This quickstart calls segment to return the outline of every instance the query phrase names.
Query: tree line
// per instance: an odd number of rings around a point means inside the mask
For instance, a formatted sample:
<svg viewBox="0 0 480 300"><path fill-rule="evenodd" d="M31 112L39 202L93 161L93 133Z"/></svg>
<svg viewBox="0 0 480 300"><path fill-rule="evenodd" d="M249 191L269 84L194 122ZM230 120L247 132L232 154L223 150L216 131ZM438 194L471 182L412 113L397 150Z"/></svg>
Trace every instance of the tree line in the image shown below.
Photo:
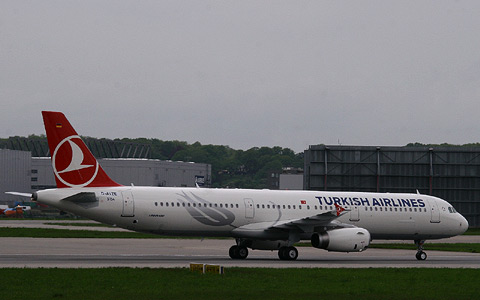
<svg viewBox="0 0 480 300"><path fill-rule="evenodd" d="M201 163L206 163L212 165L212 174L211 187L218 187L241 188L267 188L267 177L272 172L281 172L283 168L291 167L294 168L303 168L304 162L304 154L295 152L289 148L275 147L254 147L247 150L241 150L233 149L228 146L220 145L203 145L198 142L192 144L182 141L164 141L157 139L148 139L144 138L130 139L125 138L115 140L130 143L137 143L151 145L151 158L163 160L182 161Z"/></svg>
<svg viewBox="0 0 480 300"><path fill-rule="evenodd" d="M281 172L284 167L303 168L304 162L304 154L295 152L289 148L275 147L254 147L247 150L239 150L223 145L203 145L198 142L192 144L182 141L165 141L157 139L138 138L134 139L126 138L110 140L87 137L82 137L89 145L91 141L116 142L128 144L137 144L149 146L149 158L153 159L205 163L210 164L212 168L211 187L246 188L267 188L267 177L272 172ZM34 151L47 153L48 149L46 135L31 135L27 138L23 137L12 137L0 140L0 148L9 149L31 151L35 157ZM99 149L91 149L97 157L102 158L103 153L96 153Z"/></svg>

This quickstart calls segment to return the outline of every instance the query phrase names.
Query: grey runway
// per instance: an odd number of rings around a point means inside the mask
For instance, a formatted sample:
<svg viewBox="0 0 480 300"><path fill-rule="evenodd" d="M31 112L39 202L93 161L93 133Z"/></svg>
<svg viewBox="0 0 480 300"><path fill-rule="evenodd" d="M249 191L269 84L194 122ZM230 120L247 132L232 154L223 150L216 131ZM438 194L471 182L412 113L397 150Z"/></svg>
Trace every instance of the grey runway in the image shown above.
<svg viewBox="0 0 480 300"><path fill-rule="evenodd" d="M368 268L372 267L439 268L480 268L480 254L428 251L428 244L426 250L429 258L425 261L416 261L414 250L395 250L369 249L361 253L335 253L309 247L299 247L299 258L295 261L282 261L278 259L276 251L250 251L249 257L245 260L231 260L228 255L228 250L234 240L164 239L83 239L44 238L0 238L0 267L94 268L99 267L142 267L161 268L188 267L191 262L223 265L227 267L314 268Z"/></svg>

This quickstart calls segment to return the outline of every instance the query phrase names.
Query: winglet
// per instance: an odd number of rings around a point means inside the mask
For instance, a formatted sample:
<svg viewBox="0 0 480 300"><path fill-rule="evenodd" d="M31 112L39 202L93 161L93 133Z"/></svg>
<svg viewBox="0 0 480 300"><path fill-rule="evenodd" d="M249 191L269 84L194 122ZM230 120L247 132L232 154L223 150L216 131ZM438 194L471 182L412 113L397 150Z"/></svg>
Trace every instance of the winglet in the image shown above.
<svg viewBox="0 0 480 300"><path fill-rule="evenodd" d="M66 118L62 112L56 112L42 111L43 118L52 160L52 165L57 185L58 188L79 187L100 187L121 186L111 179L104 171L88 148Z"/></svg>
<svg viewBox="0 0 480 300"><path fill-rule="evenodd" d="M344 208L339 205L335 203L336 210L336 214L337 218L344 210L345 212L345 208Z"/></svg>

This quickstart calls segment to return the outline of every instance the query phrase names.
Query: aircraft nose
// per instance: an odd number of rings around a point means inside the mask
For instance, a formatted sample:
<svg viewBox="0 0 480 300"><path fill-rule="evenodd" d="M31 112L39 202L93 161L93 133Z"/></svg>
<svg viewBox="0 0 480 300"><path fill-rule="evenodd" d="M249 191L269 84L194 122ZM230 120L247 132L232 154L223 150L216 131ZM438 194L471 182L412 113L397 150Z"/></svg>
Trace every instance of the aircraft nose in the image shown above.
<svg viewBox="0 0 480 300"><path fill-rule="evenodd" d="M458 215L460 216L459 233L460 234L462 234L468 229L469 225L468 221L461 215Z"/></svg>

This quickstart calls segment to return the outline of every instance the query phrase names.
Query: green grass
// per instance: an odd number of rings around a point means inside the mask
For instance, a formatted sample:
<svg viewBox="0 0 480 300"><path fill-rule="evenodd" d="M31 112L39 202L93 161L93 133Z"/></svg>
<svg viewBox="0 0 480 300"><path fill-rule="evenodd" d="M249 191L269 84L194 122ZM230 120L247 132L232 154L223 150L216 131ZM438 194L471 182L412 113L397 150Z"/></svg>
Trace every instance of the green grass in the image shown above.
<svg viewBox="0 0 480 300"><path fill-rule="evenodd" d="M78 230L52 229L48 228L0 228L0 237L25 237L48 238L148 238L177 238L144 233L132 232L122 232ZM427 243L425 245L425 249L429 251L434 250L459 252L480 253L480 243L459 243L455 244L451 243ZM417 250L413 242L410 244L370 244L370 248L397 249ZM306 242L295 244L299 247L310 247L311 243ZM189 238L198 239L198 237L180 237L183 238Z"/></svg>
<svg viewBox="0 0 480 300"><path fill-rule="evenodd" d="M151 234L147 234L135 232L122 232L108 231L106 232L102 231L80 230L53 229L47 228L10 228L0 228L0 237L25 237L48 238L163 238L160 236Z"/></svg>
<svg viewBox="0 0 480 300"><path fill-rule="evenodd" d="M64 226L68 227L68 226L87 227L104 227L115 228L114 226L106 224L100 223L94 223L84 222L72 223L54 222L45 222L44 225L49 225Z"/></svg>
<svg viewBox="0 0 480 300"><path fill-rule="evenodd" d="M0 299L156 299L315 299L476 299L480 293L480 270L470 269L278 269L226 268L226 275L203 274L191 273L188 269L160 269L104 268L102 269L0 269L0 277L5 288L0 295Z"/></svg>
<svg viewBox="0 0 480 300"><path fill-rule="evenodd" d="M424 248L426 250L450 251L455 252L463 252L476 253L480 253L480 243L425 243ZM416 246L412 243L413 244L370 244L369 248L390 249L396 249L417 250Z"/></svg>
<svg viewBox="0 0 480 300"><path fill-rule="evenodd" d="M470 228L462 235L480 235L480 228Z"/></svg>

